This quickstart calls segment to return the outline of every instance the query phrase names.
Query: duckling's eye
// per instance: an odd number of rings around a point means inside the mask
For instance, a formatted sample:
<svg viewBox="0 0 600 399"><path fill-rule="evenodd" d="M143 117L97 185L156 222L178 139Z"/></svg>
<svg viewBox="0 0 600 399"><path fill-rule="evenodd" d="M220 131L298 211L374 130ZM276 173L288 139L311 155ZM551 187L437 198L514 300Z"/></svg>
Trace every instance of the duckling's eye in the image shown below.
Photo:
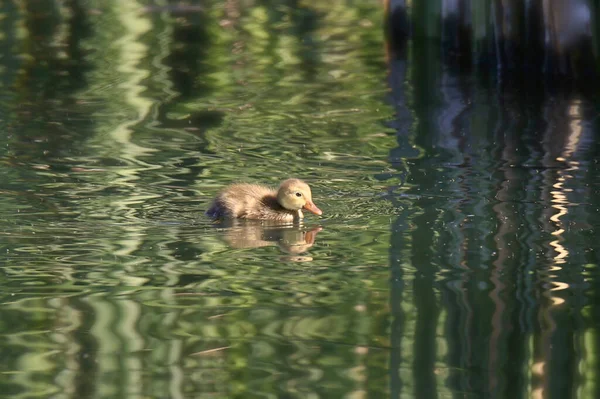
<svg viewBox="0 0 600 399"><path fill-rule="evenodd" d="M296 197L300 197L303 195L299 192L297 192L295 193Z"/></svg>

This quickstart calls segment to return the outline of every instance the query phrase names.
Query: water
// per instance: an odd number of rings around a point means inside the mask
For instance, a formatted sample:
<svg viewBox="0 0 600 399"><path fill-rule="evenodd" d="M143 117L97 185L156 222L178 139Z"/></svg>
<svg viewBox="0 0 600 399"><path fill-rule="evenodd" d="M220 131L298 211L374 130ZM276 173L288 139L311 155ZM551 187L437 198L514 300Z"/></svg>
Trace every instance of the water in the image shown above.
<svg viewBox="0 0 600 399"><path fill-rule="evenodd" d="M597 101L573 92L462 76L436 62L435 51L412 50L414 62L386 61L380 3L307 5L204 2L183 7L146 2L88 2L80 7L48 4L30 9L1 4L3 62L0 95L0 190L1 240L0 307L1 395L8 398L277 398L598 397L598 237L600 196ZM301 226L274 226L258 223L215 224L202 215L221 186L241 180L275 184L291 175L308 181L324 217L308 216Z"/></svg>

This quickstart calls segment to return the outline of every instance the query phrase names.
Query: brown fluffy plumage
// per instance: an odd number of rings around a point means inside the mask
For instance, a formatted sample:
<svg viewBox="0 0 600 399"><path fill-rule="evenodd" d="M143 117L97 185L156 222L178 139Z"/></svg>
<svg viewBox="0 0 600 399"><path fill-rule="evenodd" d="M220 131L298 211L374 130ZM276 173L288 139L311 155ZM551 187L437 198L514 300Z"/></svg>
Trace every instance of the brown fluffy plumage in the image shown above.
<svg viewBox="0 0 600 399"><path fill-rule="evenodd" d="M268 220L288 222L303 218L301 209L305 209L318 215L322 213L320 209L316 207L312 201L312 194L309 186L304 182L298 179L288 179L281 184L278 190L255 184L239 183L228 186L219 193L206 213L209 217L218 218L235 218Z"/></svg>

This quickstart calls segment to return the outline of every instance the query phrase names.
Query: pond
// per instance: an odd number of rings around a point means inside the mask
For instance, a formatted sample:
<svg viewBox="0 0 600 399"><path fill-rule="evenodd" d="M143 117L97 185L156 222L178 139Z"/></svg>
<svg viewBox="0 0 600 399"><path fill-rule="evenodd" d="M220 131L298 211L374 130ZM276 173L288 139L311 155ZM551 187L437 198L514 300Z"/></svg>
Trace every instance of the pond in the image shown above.
<svg viewBox="0 0 600 399"><path fill-rule="evenodd" d="M0 310L1 396L9 398L320 398L555 397L598 398L600 277L598 251L600 219L599 108L595 98L533 84L464 75L441 63L434 47L410 49L411 63L387 57L381 3L333 1L324 3L208 1L184 3L92 0L88 2L0 4L3 59L0 75L0 213L1 217ZM225 185L243 180L274 186L290 176L307 180L323 216L308 215L302 223L282 226L259 223L215 223L204 215L212 199Z"/></svg>

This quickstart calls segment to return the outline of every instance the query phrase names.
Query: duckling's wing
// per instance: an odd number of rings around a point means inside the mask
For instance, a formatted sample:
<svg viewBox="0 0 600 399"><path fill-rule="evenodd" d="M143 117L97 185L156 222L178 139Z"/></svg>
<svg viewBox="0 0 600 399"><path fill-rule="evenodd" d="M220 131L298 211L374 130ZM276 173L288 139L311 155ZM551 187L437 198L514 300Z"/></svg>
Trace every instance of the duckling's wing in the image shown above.
<svg viewBox="0 0 600 399"><path fill-rule="evenodd" d="M263 199L266 197L273 196L275 192L271 188L253 184L244 184L243 183L229 186L219 193L210 209L207 211L207 215L216 218L226 217L243 218L257 218L261 211L265 206Z"/></svg>

